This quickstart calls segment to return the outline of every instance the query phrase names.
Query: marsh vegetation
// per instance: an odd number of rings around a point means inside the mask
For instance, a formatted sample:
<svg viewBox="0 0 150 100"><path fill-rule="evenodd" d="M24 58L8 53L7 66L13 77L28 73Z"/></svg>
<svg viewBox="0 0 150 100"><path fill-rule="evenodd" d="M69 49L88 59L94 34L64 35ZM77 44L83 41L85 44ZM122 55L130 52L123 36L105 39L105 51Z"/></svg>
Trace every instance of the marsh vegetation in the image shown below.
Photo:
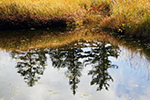
<svg viewBox="0 0 150 100"><path fill-rule="evenodd" d="M150 9L149 4L150 6L150 1L148 0L112 0L99 0L74 0L76 1L70 0L54 0L56 1L50 0L21 0L23 1L17 0L0 0L0 28L1 30L6 29L10 29L31 28L35 28L44 27L48 28L53 27L80 26L86 23L98 23L99 27L103 28L103 29L115 32L121 34L125 34L126 36L138 38L149 41L150 40L148 37L150 36L149 31L150 33Z"/></svg>

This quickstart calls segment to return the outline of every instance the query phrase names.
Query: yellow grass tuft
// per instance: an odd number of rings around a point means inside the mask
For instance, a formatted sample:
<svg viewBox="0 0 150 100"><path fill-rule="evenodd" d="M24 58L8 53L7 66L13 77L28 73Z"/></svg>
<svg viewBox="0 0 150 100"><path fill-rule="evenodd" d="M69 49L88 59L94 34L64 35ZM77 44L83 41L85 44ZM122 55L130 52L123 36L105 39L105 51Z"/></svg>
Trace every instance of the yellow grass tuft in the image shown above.
<svg viewBox="0 0 150 100"><path fill-rule="evenodd" d="M101 23L102 27L113 28L111 27L119 28L115 30L119 30L121 28L122 24L124 24L126 25L124 33L126 34L130 34L132 36L141 37L145 37L150 36L150 34L147 33L150 32L150 27L148 27L150 24L150 8L149 4L150 6L150 1L148 0L114 0L115 2L116 3L112 4L112 10L111 8L112 14L113 15L109 17L111 18L106 18L109 20L107 21L106 19ZM107 24L108 26L108 27L106 26ZM116 18L113 17L115 16ZM114 20L115 18L115 22ZM119 25L118 23L119 21Z"/></svg>

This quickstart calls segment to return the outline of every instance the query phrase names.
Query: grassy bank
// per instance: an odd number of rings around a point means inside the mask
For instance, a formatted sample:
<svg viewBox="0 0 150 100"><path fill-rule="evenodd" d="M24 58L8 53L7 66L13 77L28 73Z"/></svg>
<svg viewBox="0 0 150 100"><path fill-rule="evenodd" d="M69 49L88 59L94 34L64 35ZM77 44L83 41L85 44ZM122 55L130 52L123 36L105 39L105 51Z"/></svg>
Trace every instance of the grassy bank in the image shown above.
<svg viewBox="0 0 150 100"><path fill-rule="evenodd" d="M94 0L21 0L23 1L17 0L0 0L0 29L7 29L26 28L32 28L32 27L36 28L41 27L61 27L72 26L81 25L85 22L91 21L95 21L95 17L97 19L101 19L101 16L93 16L93 14L97 15L95 11L95 9L91 9L97 5L103 4L100 7L99 5L99 10L101 10L101 13L104 7L106 8L105 5L107 2L103 0L104 1ZM93 13L92 15L90 14Z"/></svg>
<svg viewBox="0 0 150 100"><path fill-rule="evenodd" d="M81 25L85 23L89 23L94 22L98 23L102 28L107 30L114 31L120 34L124 34L127 36L131 37L140 38L147 41L150 41L149 37L150 37L150 1L148 0L112 0L115 1L109 0L21 0L23 1L17 0L0 0L0 29L11 29L26 28L53 27L57 27L76 26Z"/></svg>
<svg viewBox="0 0 150 100"><path fill-rule="evenodd" d="M150 8L150 1L148 0L113 0L115 1L113 5L112 6L111 12L112 12L111 16L104 18L101 24L101 28L102 27L106 29L109 29L113 31L117 32L121 34L125 34L126 36L138 38L139 40L139 38L143 40L146 39L146 41L150 41Z"/></svg>

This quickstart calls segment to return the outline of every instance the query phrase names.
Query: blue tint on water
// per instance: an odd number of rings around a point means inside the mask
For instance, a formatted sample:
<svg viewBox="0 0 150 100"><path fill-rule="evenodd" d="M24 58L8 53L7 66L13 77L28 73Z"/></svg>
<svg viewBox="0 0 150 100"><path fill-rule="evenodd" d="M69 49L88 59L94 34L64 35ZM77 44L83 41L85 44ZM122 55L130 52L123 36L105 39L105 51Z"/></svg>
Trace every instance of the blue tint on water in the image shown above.
<svg viewBox="0 0 150 100"><path fill-rule="evenodd" d="M150 79L149 81L150 62L146 59L144 55L140 55L139 52L133 52L130 50L119 45L120 52L118 58L112 56L108 57L111 65L117 65L119 68L109 68L105 71L108 71L108 76L112 76L112 80L105 80L111 86L108 86L108 92L104 85L100 91L96 91L100 84L96 84L90 85L92 79L92 75L95 75L94 78L99 73L95 72L97 74L88 75L91 69L93 71L98 67L94 67L100 62L95 63L95 65L91 61L89 65L76 69L73 66L72 68L68 66L69 62L67 61L73 61L69 58L65 58L63 55L62 60L66 59L66 60L65 67L61 67L55 66L54 68L54 63L56 66L59 62L58 61L61 56L55 57L57 49L53 51L53 54L46 54L46 60L44 65L46 69L39 69L43 71L41 75L37 73L34 75L40 78L31 86L28 85L24 76L17 72L20 70L16 67L19 62L25 62L19 58L13 58L11 55L11 51L7 52L4 50L0 50L0 100L61 100L117 100L149 100L150 96ZM74 69L76 75L79 75L74 78L80 80L75 83L77 87L75 89L76 94L73 94L73 90L71 86L74 86L72 78L72 73L68 73L71 71L73 72ZM91 51L91 47L85 47L80 51L82 55L98 55L97 51L93 51L92 53L87 53L82 51ZM77 59L80 61L74 63L84 62L84 60L90 58L94 58L87 56L89 57L81 59ZM83 57L77 53L76 56ZM37 65L40 63L37 59ZM80 71L81 75L76 72ZM98 50L94 46L93 49ZM57 61L56 64L52 61ZM69 50L63 52L69 52ZM29 75L34 73L28 73ZM28 68L24 70L26 71L28 69ZM62 52L61 53L57 55L60 55ZM78 51L78 49L75 50ZM55 56L54 54L55 51ZM70 53L65 53L68 54ZM100 56L95 56L98 57Z"/></svg>

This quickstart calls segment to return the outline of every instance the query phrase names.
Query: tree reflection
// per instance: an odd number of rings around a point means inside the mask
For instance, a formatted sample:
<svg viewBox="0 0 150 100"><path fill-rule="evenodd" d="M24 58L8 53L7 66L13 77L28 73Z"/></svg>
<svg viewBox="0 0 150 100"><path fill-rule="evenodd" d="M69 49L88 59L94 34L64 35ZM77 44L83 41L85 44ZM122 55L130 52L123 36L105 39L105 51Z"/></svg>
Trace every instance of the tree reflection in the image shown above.
<svg viewBox="0 0 150 100"><path fill-rule="evenodd" d="M93 41L88 41L78 40L59 47L52 48L46 49L35 49L29 50L25 52L20 51L11 53L12 57L20 60L17 64L16 68L18 69L18 73L22 75L23 76L25 81L29 86L33 86L40 78L40 75L43 75L45 68L47 58L46 55L47 53L50 57L52 62L53 67L58 69L62 68L66 68L67 69L65 73L66 77L70 78L69 79L69 84L71 87L72 92L73 90L73 94L77 94L76 93L80 79L79 79L82 75L81 71L88 65L92 66L92 70L89 71L88 75L92 75L92 78L91 85L97 84L98 86L97 90L102 90L104 86L107 91L109 86L108 82L111 80L113 81L113 79L110 74L109 76L108 69L109 68L117 68L117 66L112 64L109 58L109 57L113 57L117 58L119 54L119 47L104 41L97 40Z"/></svg>
<svg viewBox="0 0 150 100"><path fill-rule="evenodd" d="M65 73L66 75L69 79L69 83L71 86L72 91L73 89L73 94L76 94L76 89L78 88L77 84L80 82L79 78L82 74L81 73L82 68L83 70L83 65L80 59L83 58L83 55L81 55L81 52L84 52L81 50L82 44L78 44L78 41L75 41L68 45L68 44L64 46L60 47L56 49L52 49L50 53L50 58L51 56L52 63L54 67L60 69L58 68L64 67L62 68L66 67L67 69L66 73Z"/></svg>
<svg viewBox="0 0 150 100"><path fill-rule="evenodd" d="M110 56L117 58L119 55L119 47L117 46L111 45L113 44L108 44L104 41L100 43L92 43L92 44L94 48L91 49L91 52L84 52L87 53L88 57L89 57L88 60L86 60L83 62L87 64L85 65L87 65L91 64L89 65L93 66L93 69L89 71L88 75L92 75L92 78L91 85L95 85L94 84L98 85L97 91L102 90L104 86L107 91L109 86L108 81L112 80L113 82L113 78L109 74L107 69L110 68L117 68L118 66L111 64L111 61L109 59Z"/></svg>
<svg viewBox="0 0 150 100"><path fill-rule="evenodd" d="M43 75L45 68L46 61L46 57L44 51L40 50L29 50L26 52L20 52L22 51L18 52L20 51L16 52L12 52L11 54L13 58L20 59L20 60L17 64L16 68L18 69L18 73L22 75L23 77L24 75L24 79L27 84L32 87L35 83L36 82L40 79L40 75ZM16 55L17 54L19 55Z"/></svg>
<svg viewBox="0 0 150 100"><path fill-rule="evenodd" d="M91 65L93 66L93 70L92 70L87 74L92 75L92 78L91 85L95 85L93 84L99 85L97 89L97 90L101 90L103 87L104 86L107 91L109 86L108 81L112 80L113 81L112 77L109 75L107 69L110 68L117 68L117 66L112 64L109 58L109 57L113 57L117 58L119 54L119 47L112 44L109 44L103 41L104 42L98 41L77 41L67 45L63 46L56 49L52 49L50 53L50 54L52 61L53 66L57 68L66 67L67 67L66 75L69 79L69 83L71 86L72 91L73 89L73 94L75 94L78 86L76 85L81 81L77 78L79 77L83 74L80 73L84 66L83 65L83 64L87 65Z"/></svg>

